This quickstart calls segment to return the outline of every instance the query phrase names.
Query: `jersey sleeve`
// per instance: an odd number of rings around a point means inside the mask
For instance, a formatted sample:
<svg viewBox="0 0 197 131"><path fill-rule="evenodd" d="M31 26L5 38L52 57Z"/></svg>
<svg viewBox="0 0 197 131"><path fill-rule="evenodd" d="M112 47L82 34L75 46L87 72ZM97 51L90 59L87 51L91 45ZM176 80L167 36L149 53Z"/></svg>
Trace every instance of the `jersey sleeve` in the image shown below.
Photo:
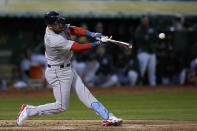
<svg viewBox="0 0 197 131"><path fill-rule="evenodd" d="M79 42L74 42L71 48L72 51L87 51L91 49L92 49L91 43L81 44L77 43Z"/></svg>
<svg viewBox="0 0 197 131"><path fill-rule="evenodd" d="M83 28L79 27L71 26L69 25L68 27L71 34L72 35L85 36L86 34L86 32L87 30Z"/></svg>
<svg viewBox="0 0 197 131"><path fill-rule="evenodd" d="M56 48L58 50L68 50L68 52L71 48L74 42L75 41L65 39L65 38L61 36L56 36L58 37L53 38L50 40L53 48Z"/></svg>

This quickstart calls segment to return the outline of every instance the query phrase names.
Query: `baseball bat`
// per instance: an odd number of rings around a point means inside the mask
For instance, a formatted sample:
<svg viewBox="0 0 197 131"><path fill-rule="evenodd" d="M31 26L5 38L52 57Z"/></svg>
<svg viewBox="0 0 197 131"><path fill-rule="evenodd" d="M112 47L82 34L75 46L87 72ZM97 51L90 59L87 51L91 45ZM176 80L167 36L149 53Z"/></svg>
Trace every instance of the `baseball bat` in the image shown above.
<svg viewBox="0 0 197 131"><path fill-rule="evenodd" d="M108 41L118 45L123 46L128 48L132 48L132 45L128 43L120 41L109 39Z"/></svg>
<svg viewBox="0 0 197 131"><path fill-rule="evenodd" d="M111 37L107 39L109 43L110 42L116 44L120 46L127 47L128 48L132 48L132 44L125 42L115 40L111 39L112 37L111 35ZM102 40L99 38L97 38L97 40Z"/></svg>

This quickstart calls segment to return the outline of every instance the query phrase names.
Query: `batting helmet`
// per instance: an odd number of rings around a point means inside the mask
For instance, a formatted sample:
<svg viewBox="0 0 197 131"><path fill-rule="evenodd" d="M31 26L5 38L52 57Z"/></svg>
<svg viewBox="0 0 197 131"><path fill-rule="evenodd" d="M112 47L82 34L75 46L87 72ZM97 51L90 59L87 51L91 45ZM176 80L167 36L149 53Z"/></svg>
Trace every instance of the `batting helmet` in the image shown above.
<svg viewBox="0 0 197 131"><path fill-rule="evenodd" d="M65 18L61 17L60 16L58 12L54 11L51 11L47 12L44 16L45 24L48 25L48 24L52 25L65 24Z"/></svg>

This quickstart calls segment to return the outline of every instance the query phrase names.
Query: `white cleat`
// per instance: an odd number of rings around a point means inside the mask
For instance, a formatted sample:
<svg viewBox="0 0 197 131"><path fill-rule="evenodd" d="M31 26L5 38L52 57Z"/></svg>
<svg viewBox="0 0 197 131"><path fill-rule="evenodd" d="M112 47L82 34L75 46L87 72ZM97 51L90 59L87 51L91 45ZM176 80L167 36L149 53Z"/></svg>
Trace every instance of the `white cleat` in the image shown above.
<svg viewBox="0 0 197 131"><path fill-rule="evenodd" d="M109 113L109 119L107 120L103 120L102 123L103 126L120 126L121 125L123 120L120 118L115 117L112 113Z"/></svg>
<svg viewBox="0 0 197 131"><path fill-rule="evenodd" d="M17 125L20 126L23 124L24 120L26 120L28 118L27 109L27 105L25 104L24 103L21 107L21 109L19 113L18 112L17 121Z"/></svg>

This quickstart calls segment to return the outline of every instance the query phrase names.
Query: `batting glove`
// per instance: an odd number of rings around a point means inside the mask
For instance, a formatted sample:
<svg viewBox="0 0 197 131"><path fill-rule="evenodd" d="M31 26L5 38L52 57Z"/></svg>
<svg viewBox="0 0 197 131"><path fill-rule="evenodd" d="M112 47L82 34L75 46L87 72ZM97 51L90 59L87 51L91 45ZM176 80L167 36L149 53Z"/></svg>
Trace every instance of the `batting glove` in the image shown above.
<svg viewBox="0 0 197 131"><path fill-rule="evenodd" d="M101 41L98 41L90 43L92 47L94 47L102 44L104 43L100 40Z"/></svg>
<svg viewBox="0 0 197 131"><path fill-rule="evenodd" d="M105 36L103 36L99 39L97 39L103 42L104 43L109 41L110 39L111 41L112 35L111 37Z"/></svg>
<svg viewBox="0 0 197 131"><path fill-rule="evenodd" d="M102 33L97 33L86 31L86 35L91 37L95 39L97 38L101 38L103 36Z"/></svg>
<svg viewBox="0 0 197 131"><path fill-rule="evenodd" d="M92 47L100 45L105 43L109 41L112 37L111 35L110 39L108 36L103 36L100 38L96 38L98 41L91 43L91 45Z"/></svg>

